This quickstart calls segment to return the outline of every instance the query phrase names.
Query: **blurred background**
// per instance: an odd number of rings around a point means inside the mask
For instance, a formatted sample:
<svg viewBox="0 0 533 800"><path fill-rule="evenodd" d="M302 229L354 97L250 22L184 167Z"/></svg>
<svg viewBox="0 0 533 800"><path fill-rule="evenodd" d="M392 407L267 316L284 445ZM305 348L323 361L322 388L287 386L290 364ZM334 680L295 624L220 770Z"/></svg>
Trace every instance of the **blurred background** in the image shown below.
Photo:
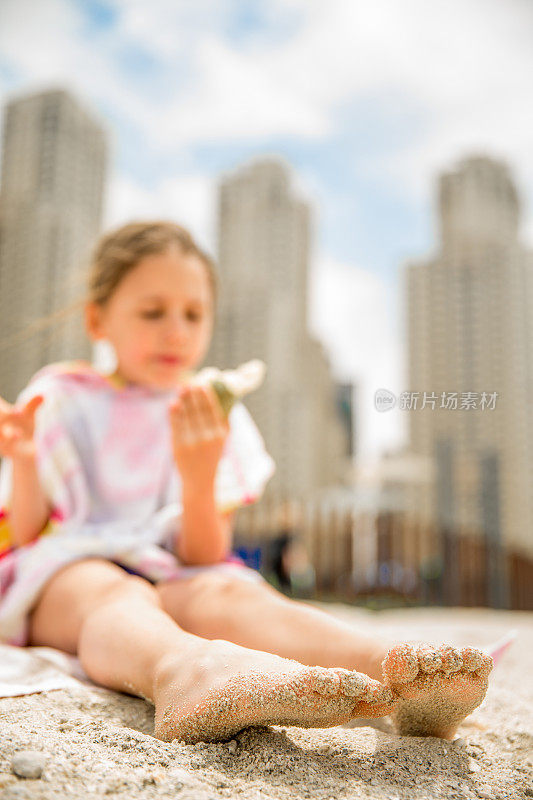
<svg viewBox="0 0 533 800"><path fill-rule="evenodd" d="M533 609L533 114L533 7L528 0L328 0L152 0L150 6L137 0L2 0L0 7L0 92L3 138L0 196L0 395L12 402L38 367L55 360L92 357L78 313L62 311L83 298L87 254L102 230L133 219L168 217L185 225L219 263L221 291L216 332L205 364L231 368L251 358L262 358L269 368L264 386L246 401L278 466L263 499L237 515L236 544L244 558L289 594L381 606L408 603ZM41 321L57 311L52 329Z"/></svg>

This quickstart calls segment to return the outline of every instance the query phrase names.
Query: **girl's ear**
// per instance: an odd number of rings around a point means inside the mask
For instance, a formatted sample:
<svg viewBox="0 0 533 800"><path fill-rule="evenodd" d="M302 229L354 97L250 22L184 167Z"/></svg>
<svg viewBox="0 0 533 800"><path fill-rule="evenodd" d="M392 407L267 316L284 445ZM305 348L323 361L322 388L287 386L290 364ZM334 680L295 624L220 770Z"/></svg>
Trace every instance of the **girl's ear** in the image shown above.
<svg viewBox="0 0 533 800"><path fill-rule="evenodd" d="M97 304L93 302L88 302L85 306L85 324L88 335L93 342L104 337L105 335L102 329L102 308Z"/></svg>

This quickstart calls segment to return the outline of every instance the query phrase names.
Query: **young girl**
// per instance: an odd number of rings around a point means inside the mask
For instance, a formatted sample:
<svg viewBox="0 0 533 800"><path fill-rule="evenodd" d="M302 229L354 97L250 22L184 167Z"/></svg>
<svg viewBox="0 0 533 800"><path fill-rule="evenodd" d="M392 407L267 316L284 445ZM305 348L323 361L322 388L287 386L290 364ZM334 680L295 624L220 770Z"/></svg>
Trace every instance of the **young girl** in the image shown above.
<svg viewBox="0 0 533 800"><path fill-rule="evenodd" d="M207 352L214 321L216 286L213 265L185 230L172 223L129 224L105 236L95 251L86 306L86 328L92 340L107 339L116 350L117 370L108 377L82 361L41 369L13 406L0 405L0 453L4 456L0 494L4 517L4 551L0 563L0 639L13 644L45 645L77 654L86 673L98 684L143 697L155 705L155 736L168 741L176 737L188 742L228 738L245 726L272 724L325 727L364 717L394 714L400 731L452 737L457 725L484 697L492 659L471 648L394 645L366 636L318 609L284 597L231 555L233 510L258 498L274 468L251 417L242 403L236 404L226 419L212 389L186 383Z"/></svg>

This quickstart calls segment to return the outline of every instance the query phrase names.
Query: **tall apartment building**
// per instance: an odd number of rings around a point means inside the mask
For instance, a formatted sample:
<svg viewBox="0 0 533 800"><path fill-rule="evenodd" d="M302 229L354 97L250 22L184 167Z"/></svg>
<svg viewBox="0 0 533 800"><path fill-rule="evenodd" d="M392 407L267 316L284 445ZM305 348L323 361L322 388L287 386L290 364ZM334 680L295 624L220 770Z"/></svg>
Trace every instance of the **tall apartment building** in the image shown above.
<svg viewBox="0 0 533 800"><path fill-rule="evenodd" d="M417 410L408 410L412 451L433 465L434 480L421 484L412 505L454 533L478 531L497 547L503 543L524 554L533 553L533 263L518 237L520 208L516 189L505 164L485 157L473 157L462 161L456 169L440 177L440 249L434 258L409 265L406 271L409 362L409 392L419 392ZM424 392L436 394L436 401L422 409ZM495 399L482 409L482 393L496 393ZM451 392L457 392L457 409L449 398ZM495 579L495 593L502 584ZM496 604L504 598L492 597Z"/></svg>
<svg viewBox="0 0 533 800"><path fill-rule="evenodd" d="M90 357L90 347L84 336L80 312L71 312L52 325L44 328L39 322L70 306L83 296L83 274L87 257L100 230L106 158L106 136L99 123L65 90L50 90L12 100L6 107L3 135L2 180L0 193L0 395L12 401L37 369L46 363L67 358Z"/></svg>
<svg viewBox="0 0 533 800"><path fill-rule="evenodd" d="M317 488L338 483L343 477L343 457L348 451L347 437L336 412L336 392L325 353L320 343L309 335L307 326L308 265L310 241L310 213L308 205L293 195L287 166L275 159L264 159L244 167L222 180L219 190L219 261L221 277L220 298L215 335L206 362L229 368L252 358L261 358L267 363L267 378L261 389L247 398L246 403L258 425L277 464L277 471L268 488L269 493L305 496Z"/></svg>

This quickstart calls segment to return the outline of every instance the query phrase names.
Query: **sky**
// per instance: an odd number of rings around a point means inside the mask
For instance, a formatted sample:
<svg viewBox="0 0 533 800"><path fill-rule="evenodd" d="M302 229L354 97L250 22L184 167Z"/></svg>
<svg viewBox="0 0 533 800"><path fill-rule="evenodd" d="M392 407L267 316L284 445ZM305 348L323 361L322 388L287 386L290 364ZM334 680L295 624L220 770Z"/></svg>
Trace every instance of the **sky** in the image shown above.
<svg viewBox="0 0 533 800"><path fill-rule="evenodd" d="M403 442L406 412L378 413L372 401L375 390L407 391L402 273L407 261L426 257L437 249L435 207L436 177L467 155L485 153L508 163L523 201L522 240L530 246L533 241L533 6L530 0L228 0L52 0L0 0L0 102L26 92L57 85L72 90L103 123L112 143L104 222L106 228L133 218L166 216L186 224L209 251L216 253L216 186L221 176L262 155L280 155L291 167L294 192L311 203L315 224L310 271L310 331L324 342L335 378L356 382L360 454L370 458Z"/></svg>

